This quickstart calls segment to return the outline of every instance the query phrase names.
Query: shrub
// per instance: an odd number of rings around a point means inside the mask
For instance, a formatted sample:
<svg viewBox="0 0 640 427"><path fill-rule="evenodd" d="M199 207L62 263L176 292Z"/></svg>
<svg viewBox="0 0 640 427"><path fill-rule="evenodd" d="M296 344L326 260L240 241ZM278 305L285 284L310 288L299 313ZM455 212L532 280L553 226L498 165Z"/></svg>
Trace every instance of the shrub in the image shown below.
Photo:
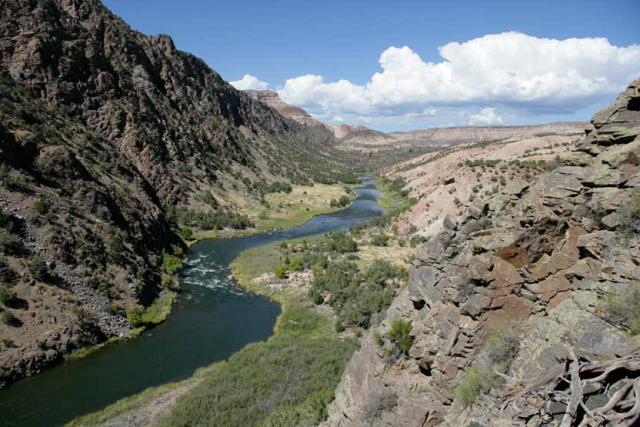
<svg viewBox="0 0 640 427"><path fill-rule="evenodd" d="M495 377L488 369L472 367L466 370L463 378L460 382L454 389L455 401L466 407L473 405L477 397L481 394L489 392L494 383Z"/></svg>
<svg viewBox="0 0 640 427"><path fill-rule="evenodd" d="M11 290L5 285L0 285L0 302L6 306L13 308L17 308L20 304L22 300L17 297L16 293Z"/></svg>
<svg viewBox="0 0 640 427"><path fill-rule="evenodd" d="M379 331L375 330L373 334L374 341L378 347L382 347L384 345L384 341L382 335Z"/></svg>
<svg viewBox="0 0 640 427"><path fill-rule="evenodd" d="M0 229L0 252L7 254L13 255L17 255L21 253L24 249L21 239L17 236L8 232L4 229Z"/></svg>
<svg viewBox="0 0 640 427"><path fill-rule="evenodd" d="M139 305L135 305L130 307L126 310L126 316L128 323L134 327L142 326L143 323L142 318L144 314L144 308Z"/></svg>
<svg viewBox="0 0 640 427"><path fill-rule="evenodd" d="M618 325L629 330L632 335L640 334L640 282L632 282L626 290L621 292L609 292L604 295L602 309L604 318L610 322Z"/></svg>
<svg viewBox="0 0 640 427"><path fill-rule="evenodd" d="M193 237L193 233L192 229L188 227L185 227L180 229L180 233L183 239L187 240L191 240Z"/></svg>
<svg viewBox="0 0 640 427"><path fill-rule="evenodd" d="M178 257L174 255L167 253L163 253L162 264L162 271L170 275L173 275L178 273L182 267L182 260Z"/></svg>
<svg viewBox="0 0 640 427"><path fill-rule="evenodd" d="M23 323L18 318L8 311L1 311L0 314L0 323L1 323L8 326L16 327L20 327Z"/></svg>
<svg viewBox="0 0 640 427"><path fill-rule="evenodd" d="M295 256L297 257L292 257L289 262L289 269L292 271L296 272L300 272L304 270L304 263L301 257Z"/></svg>
<svg viewBox="0 0 640 427"><path fill-rule="evenodd" d="M397 395L390 390L385 388L380 391L373 393L367 400L364 406L362 415L367 425L376 425L375 421L384 413L392 411L397 405L398 399Z"/></svg>
<svg viewBox="0 0 640 427"><path fill-rule="evenodd" d="M203 230L217 230L225 228L244 229L255 226L246 215L244 215L219 208L212 211L204 211L184 210L174 209L169 212L171 218L181 224L189 226L193 226Z"/></svg>
<svg viewBox="0 0 640 427"><path fill-rule="evenodd" d="M316 290L312 288L311 288L308 293L308 294L310 298L313 302L314 304L318 305L322 304L324 300L321 294Z"/></svg>
<svg viewBox="0 0 640 427"><path fill-rule="evenodd" d="M349 205L351 201L349 197L345 195L344 195L337 199L332 199L330 202L330 207L335 208L341 208L345 207Z"/></svg>
<svg viewBox="0 0 640 427"><path fill-rule="evenodd" d="M415 235L411 237L410 242L410 246L413 248L429 240L429 238L421 235Z"/></svg>
<svg viewBox="0 0 640 427"><path fill-rule="evenodd" d="M392 343L397 347L406 355L409 351L413 343L413 338L411 335L412 327L411 322L401 319L397 319L392 322L391 328L389 332L389 338Z"/></svg>
<svg viewBox="0 0 640 427"><path fill-rule="evenodd" d="M52 277L49 268L46 263L43 259L37 256L33 256L31 259L31 266L30 270L34 278L39 281L47 283L51 281Z"/></svg>
<svg viewBox="0 0 640 427"><path fill-rule="evenodd" d="M0 211L0 228L4 229L10 233L14 233L18 231L19 220L11 215Z"/></svg>
<svg viewBox="0 0 640 427"><path fill-rule="evenodd" d="M0 185L1 185L10 190L25 193L31 192L31 187L29 184L22 176L9 173L5 168L3 171L0 171Z"/></svg>
<svg viewBox="0 0 640 427"><path fill-rule="evenodd" d="M358 249L357 243L345 232L334 232L328 234L325 243L327 250L334 251L340 253L349 253L356 252Z"/></svg>
<svg viewBox="0 0 640 427"><path fill-rule="evenodd" d="M622 228L628 231L636 232L640 232L640 188L635 188L629 200L619 209Z"/></svg>
<svg viewBox="0 0 640 427"><path fill-rule="evenodd" d="M509 369L518 352L520 341L517 326L509 322L492 332L487 339L484 347L490 362L500 371L505 372Z"/></svg>
<svg viewBox="0 0 640 427"><path fill-rule="evenodd" d="M48 211L49 205L46 199L42 197L40 197L35 200L34 204L34 208L36 212L40 215L45 215Z"/></svg>
<svg viewBox="0 0 640 427"><path fill-rule="evenodd" d="M371 243L375 246L380 246L378 247L387 246L388 241L389 237L383 234L378 234L380 235L374 235L372 238Z"/></svg>
<svg viewBox="0 0 640 427"><path fill-rule="evenodd" d="M276 265L275 268L274 272L277 278L281 279L285 279L288 275L288 272L287 265L282 263Z"/></svg>

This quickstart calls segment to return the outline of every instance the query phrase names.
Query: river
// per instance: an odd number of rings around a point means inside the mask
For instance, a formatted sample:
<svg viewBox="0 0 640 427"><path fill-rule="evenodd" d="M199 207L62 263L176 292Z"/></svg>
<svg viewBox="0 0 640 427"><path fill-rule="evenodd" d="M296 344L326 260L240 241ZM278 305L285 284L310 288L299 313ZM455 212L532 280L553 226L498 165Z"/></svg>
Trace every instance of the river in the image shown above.
<svg viewBox="0 0 640 427"><path fill-rule="evenodd" d="M364 177L362 187L354 189L358 196L349 208L338 212L316 216L301 226L239 238L203 240L189 250L185 267L181 273L183 287L168 319L160 325L143 333L139 338L118 343L77 361L67 362L19 382L0 392L0 426L44 426L61 425L78 416L98 410L122 398L150 387L187 378L198 368L227 358L249 343L266 339L272 334L276 319L280 313L279 306L265 298L242 290L229 276L229 265L243 250L263 244L340 230L346 230L352 225L366 221L383 213L376 201L381 195L370 178Z"/></svg>

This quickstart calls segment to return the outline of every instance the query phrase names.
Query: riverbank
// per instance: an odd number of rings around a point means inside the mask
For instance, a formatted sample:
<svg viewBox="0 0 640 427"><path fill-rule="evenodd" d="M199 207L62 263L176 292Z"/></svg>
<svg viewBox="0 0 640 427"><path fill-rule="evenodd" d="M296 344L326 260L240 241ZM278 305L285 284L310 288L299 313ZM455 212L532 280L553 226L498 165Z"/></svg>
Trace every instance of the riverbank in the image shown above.
<svg viewBox="0 0 640 427"><path fill-rule="evenodd" d="M69 424L75 426L92 426L101 424L135 420L136 424L157 423L161 425L190 425L196 422L211 425L250 425L259 420L270 420L279 425L317 424L326 417L325 409L332 399L343 369L357 347L356 341L347 335L336 333L336 317L330 309L313 305L307 298L310 273L299 273L279 281L271 274L278 263L282 262L279 246L283 243L273 243L244 251L232 262L231 269L239 286L251 292L263 295L280 304L282 311L276 322L273 335L266 341L249 344L226 361L219 362L199 370L188 380L149 389L138 395L126 398L98 412L78 419ZM282 390L274 396L273 387ZM215 411L209 407L215 401Z"/></svg>
<svg viewBox="0 0 640 427"><path fill-rule="evenodd" d="M301 225L318 215L333 213L349 208L351 203L340 206L331 206L332 199L337 201L342 197L347 197L351 202L357 197L353 191L359 184L316 184L312 186L293 185L290 193L269 193L264 196L266 204L256 203L251 203L239 207L238 212L245 215L256 225L252 228L241 230L228 229L224 230L201 230L193 232L193 239L187 243L191 245L201 240L213 238L223 238L244 237L264 232L290 228Z"/></svg>

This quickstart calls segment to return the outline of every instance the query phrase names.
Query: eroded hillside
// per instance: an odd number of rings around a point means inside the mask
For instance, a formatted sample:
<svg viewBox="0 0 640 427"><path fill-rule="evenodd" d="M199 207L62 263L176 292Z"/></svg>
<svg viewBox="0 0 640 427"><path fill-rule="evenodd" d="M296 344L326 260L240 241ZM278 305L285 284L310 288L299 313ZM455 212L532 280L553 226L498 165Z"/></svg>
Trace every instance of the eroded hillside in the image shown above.
<svg viewBox="0 0 640 427"><path fill-rule="evenodd" d="M640 212L640 80L636 80L613 104L596 115L586 135L560 166L518 186L518 191L500 192L487 195L478 203L466 208L459 219L444 219L444 230L419 247L410 274L409 285L395 300L379 328L366 336L361 349L349 363L332 405L327 425L467 425L471 423L498 425L535 425L552 422L568 425L601 425L607 423L634 425L640 417L638 406L640 377L637 332L640 270L639 226ZM397 335L405 336L404 345L398 345Z"/></svg>

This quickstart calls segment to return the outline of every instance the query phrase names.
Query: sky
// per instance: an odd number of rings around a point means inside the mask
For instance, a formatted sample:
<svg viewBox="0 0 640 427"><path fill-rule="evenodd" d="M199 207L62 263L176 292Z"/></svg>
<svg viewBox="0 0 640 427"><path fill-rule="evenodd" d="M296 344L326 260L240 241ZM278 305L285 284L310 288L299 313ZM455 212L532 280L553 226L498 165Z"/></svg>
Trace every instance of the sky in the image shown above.
<svg viewBox="0 0 640 427"><path fill-rule="evenodd" d="M440 126L533 124L554 121L587 120L599 109L606 105L632 80L640 76L640 0L491 0L475 1L283 0L208 1L202 0L104 0L106 5L135 29L147 34L169 34L179 49L195 54L239 89L268 89L277 91L284 100L305 109L313 115L328 122L358 124L385 131L417 129Z"/></svg>

